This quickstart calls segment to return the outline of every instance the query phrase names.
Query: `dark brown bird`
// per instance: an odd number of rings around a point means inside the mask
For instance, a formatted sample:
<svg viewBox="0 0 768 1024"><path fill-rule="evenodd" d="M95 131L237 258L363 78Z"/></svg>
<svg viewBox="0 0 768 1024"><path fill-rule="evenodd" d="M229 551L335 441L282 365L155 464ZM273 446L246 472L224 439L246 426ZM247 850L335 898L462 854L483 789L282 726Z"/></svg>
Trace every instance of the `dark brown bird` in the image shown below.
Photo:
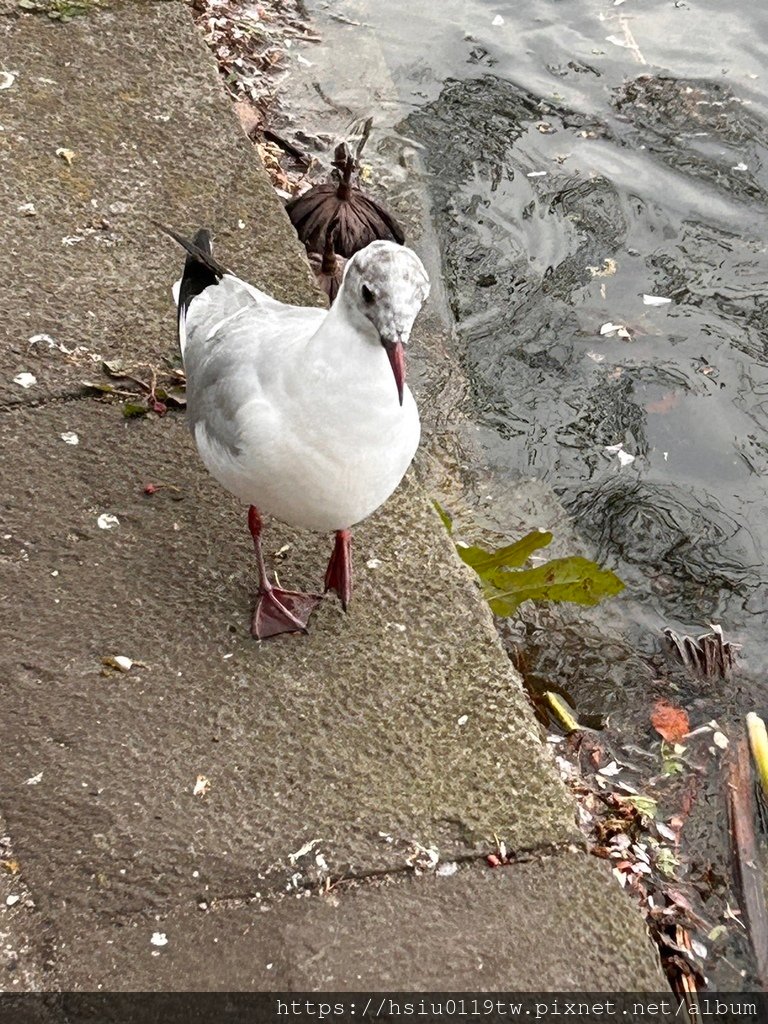
<svg viewBox="0 0 768 1024"><path fill-rule="evenodd" d="M325 246L323 253L309 252L308 255L310 263L321 288L328 296L330 303L334 301L342 283L344 268L347 261L344 257L337 255L335 248L335 234L338 225L334 220L327 230Z"/></svg>
<svg viewBox="0 0 768 1024"><path fill-rule="evenodd" d="M404 232L391 214L379 203L364 193L352 179L356 169L356 162L345 143L336 147L333 165L338 173L338 179L314 186L300 196L288 202L286 209L299 237L311 253L325 252L329 226L337 221L333 248L338 255L348 258L374 241L381 240L403 244L405 240Z"/></svg>

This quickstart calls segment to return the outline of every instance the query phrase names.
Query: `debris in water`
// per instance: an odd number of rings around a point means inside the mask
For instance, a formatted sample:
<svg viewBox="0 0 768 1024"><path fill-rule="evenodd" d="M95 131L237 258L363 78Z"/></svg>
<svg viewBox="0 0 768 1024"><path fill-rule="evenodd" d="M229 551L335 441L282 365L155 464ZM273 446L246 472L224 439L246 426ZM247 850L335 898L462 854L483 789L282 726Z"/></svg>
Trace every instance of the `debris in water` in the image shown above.
<svg viewBox="0 0 768 1024"><path fill-rule="evenodd" d="M622 443L620 443L615 445L607 446L603 449L607 452L612 454L616 454L621 466L629 465L635 460L636 456L625 451Z"/></svg>
<svg viewBox="0 0 768 1024"><path fill-rule="evenodd" d="M737 663L737 653L741 649L741 645L724 640L721 626L713 624L711 633L702 634L696 638L679 634L670 628L664 630L665 634L686 668L706 678L718 678L727 679Z"/></svg>
<svg viewBox="0 0 768 1024"><path fill-rule="evenodd" d="M768 986L768 907L766 903L762 861L756 835L752 777L747 736L741 738L730 761L727 790L729 807L729 817L735 873L740 888L747 931L754 952L758 979L762 987Z"/></svg>
<svg viewBox="0 0 768 1024"><path fill-rule="evenodd" d="M581 728L577 720L559 695L551 691L545 691L542 696L547 705L549 711L560 726L567 735L577 731Z"/></svg>
<svg viewBox="0 0 768 1024"><path fill-rule="evenodd" d="M768 798L768 736L765 723L755 712L749 712L746 717L746 721L751 751L764 793Z"/></svg>
<svg viewBox="0 0 768 1024"><path fill-rule="evenodd" d="M685 737L690 730L689 716L685 710L675 706L662 697L655 702L651 717L651 722L655 730L668 742L677 743Z"/></svg>
<svg viewBox="0 0 768 1024"><path fill-rule="evenodd" d="M587 266L587 269L593 277L598 277L603 278L613 276L616 272L618 268L617 262L613 258L607 257L602 262L601 266Z"/></svg>
<svg viewBox="0 0 768 1024"><path fill-rule="evenodd" d="M626 327L620 324L615 324L609 321L601 325L599 332L600 336L613 336L614 334L618 334L623 337L629 337L629 333L626 328Z"/></svg>

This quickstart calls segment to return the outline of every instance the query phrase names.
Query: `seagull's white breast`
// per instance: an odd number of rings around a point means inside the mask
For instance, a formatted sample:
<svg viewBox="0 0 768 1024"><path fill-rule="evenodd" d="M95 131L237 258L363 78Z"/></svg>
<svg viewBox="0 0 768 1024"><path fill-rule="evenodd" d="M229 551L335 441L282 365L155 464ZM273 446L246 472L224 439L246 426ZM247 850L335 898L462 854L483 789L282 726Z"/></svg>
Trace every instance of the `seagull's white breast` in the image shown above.
<svg viewBox="0 0 768 1024"><path fill-rule="evenodd" d="M419 415L413 397L407 387L400 407L394 376L382 345L356 334L340 312L282 306L265 296L266 304L253 300L262 294L234 278L227 278L192 302L187 315L185 362L188 380L188 413L199 452L210 473L235 496L292 526L329 532L353 526L376 510L396 489L414 456L420 437Z"/></svg>

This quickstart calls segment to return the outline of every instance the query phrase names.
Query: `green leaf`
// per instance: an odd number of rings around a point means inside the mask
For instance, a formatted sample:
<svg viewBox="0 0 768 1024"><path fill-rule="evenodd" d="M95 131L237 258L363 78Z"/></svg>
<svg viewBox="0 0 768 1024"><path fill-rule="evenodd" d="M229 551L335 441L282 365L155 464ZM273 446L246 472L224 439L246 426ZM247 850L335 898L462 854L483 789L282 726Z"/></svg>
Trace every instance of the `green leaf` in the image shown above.
<svg viewBox="0 0 768 1024"><path fill-rule="evenodd" d="M655 865L663 874L673 879L676 874L676 869L680 864L680 860L676 857L671 849L665 847L659 850L655 858Z"/></svg>
<svg viewBox="0 0 768 1024"><path fill-rule="evenodd" d="M452 528L453 522L451 517L443 507L435 500L433 500L433 504L440 517L443 524L450 535L452 532Z"/></svg>
<svg viewBox="0 0 768 1024"><path fill-rule="evenodd" d="M479 546L457 546L457 551L464 562L472 567L483 579L489 571L506 567L522 567L533 552L550 544L553 538L551 533L537 530L530 533L520 540L512 544L493 551L489 551Z"/></svg>
<svg viewBox="0 0 768 1024"><path fill-rule="evenodd" d="M527 600L563 602L567 601L583 605L595 605L605 597L615 595L624 589L624 584L612 571L603 569L594 562L579 556L555 559L535 568L510 572L503 569L487 572L482 575L485 595L494 613L501 616L513 615L521 603Z"/></svg>

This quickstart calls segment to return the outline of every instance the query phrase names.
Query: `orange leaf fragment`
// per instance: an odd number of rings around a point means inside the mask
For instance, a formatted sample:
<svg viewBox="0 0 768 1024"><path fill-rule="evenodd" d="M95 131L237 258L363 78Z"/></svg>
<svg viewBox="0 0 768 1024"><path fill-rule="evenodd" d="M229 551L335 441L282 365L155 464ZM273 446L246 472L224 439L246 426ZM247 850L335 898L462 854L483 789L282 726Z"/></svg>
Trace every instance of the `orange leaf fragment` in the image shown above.
<svg viewBox="0 0 768 1024"><path fill-rule="evenodd" d="M690 730L688 714L685 710L674 706L664 698L660 698L655 702L651 716L651 721L654 728L668 743L679 743Z"/></svg>

